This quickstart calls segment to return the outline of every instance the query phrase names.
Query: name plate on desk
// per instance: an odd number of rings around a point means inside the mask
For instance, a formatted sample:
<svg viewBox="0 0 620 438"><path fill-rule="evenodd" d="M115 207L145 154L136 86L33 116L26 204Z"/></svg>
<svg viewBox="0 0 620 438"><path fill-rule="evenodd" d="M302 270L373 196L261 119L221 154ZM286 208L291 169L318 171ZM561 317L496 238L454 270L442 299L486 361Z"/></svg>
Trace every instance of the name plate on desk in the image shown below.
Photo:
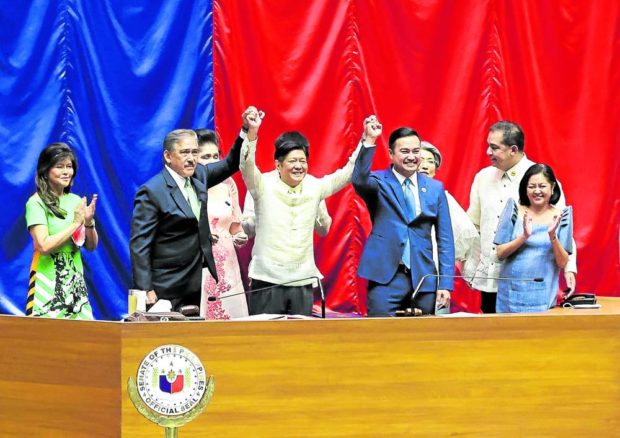
<svg viewBox="0 0 620 438"><path fill-rule="evenodd" d="M165 437L177 437L177 428L190 422L204 411L214 393L215 381L213 376L208 376L200 359L191 351L183 346L172 344L167 344L156 348L146 355L138 368L135 381L131 376L127 385L129 396L137 410L146 418L159 425L166 428Z"/></svg>

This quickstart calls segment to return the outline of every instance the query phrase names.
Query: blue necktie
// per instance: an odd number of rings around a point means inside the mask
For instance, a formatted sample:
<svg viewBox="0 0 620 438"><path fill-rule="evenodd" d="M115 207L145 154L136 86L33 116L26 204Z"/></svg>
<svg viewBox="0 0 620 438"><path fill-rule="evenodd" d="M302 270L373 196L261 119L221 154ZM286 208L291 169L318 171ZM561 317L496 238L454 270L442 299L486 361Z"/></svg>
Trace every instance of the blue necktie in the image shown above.
<svg viewBox="0 0 620 438"><path fill-rule="evenodd" d="M415 207L416 205L415 198L413 192L411 179L407 178L404 182L404 189L403 187L405 201L407 209L407 217L409 222L414 219L416 215L416 211ZM404 250L402 256L402 261L405 266L409 269L411 268L410 263L410 240L407 234L407 239Z"/></svg>
<svg viewBox="0 0 620 438"><path fill-rule="evenodd" d="M408 217L410 221L414 219L416 215L416 203L412 187L412 182L408 177L404 182L404 190L403 188L405 200L409 214Z"/></svg>

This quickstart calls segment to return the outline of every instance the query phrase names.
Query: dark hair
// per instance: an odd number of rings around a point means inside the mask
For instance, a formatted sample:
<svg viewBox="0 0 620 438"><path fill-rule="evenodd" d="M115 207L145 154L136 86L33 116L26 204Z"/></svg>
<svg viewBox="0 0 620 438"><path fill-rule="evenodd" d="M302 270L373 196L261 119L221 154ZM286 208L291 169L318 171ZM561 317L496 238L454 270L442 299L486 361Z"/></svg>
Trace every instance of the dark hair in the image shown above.
<svg viewBox="0 0 620 438"><path fill-rule="evenodd" d="M293 150L302 150L307 158L309 158L309 143L306 137L298 131L290 131L280 134L275 141L275 146L274 159L282 162L286 155Z"/></svg>
<svg viewBox="0 0 620 438"><path fill-rule="evenodd" d="M550 166L543 164L534 164L526 171L519 185L519 200L520 204L529 207L530 203L527 193L527 187L531 177L538 174L542 174L553 186L553 191L549 201L550 204L555 204L559 201L561 194L561 190L554 173Z"/></svg>
<svg viewBox="0 0 620 438"><path fill-rule="evenodd" d="M35 180L38 195L49 210L57 217L63 219L66 217L66 211L59 207L59 197L52 190L49 184L48 177L49 171L59 162L69 158L73 167L73 175L69 185L62 191L69 194L77 173L77 160L75 154L66 143L57 142L49 145L41 152L38 159Z"/></svg>
<svg viewBox="0 0 620 438"><path fill-rule="evenodd" d="M489 130L491 132L501 132L503 137L502 138L502 144L509 146L516 145L519 151L523 153L524 147L524 134L522 128L517 124L513 122L506 120L502 120L492 125Z"/></svg>
<svg viewBox="0 0 620 438"><path fill-rule="evenodd" d="M213 130L200 128L202 129L196 129L194 130L197 136L197 141L199 147L206 143L212 143L218 146L219 151L219 141L216 134Z"/></svg>
<svg viewBox="0 0 620 438"><path fill-rule="evenodd" d="M420 138L416 130L408 127L400 127L395 130L390 134L389 139L389 148L393 153L395 143L398 139L406 137L413 136Z"/></svg>

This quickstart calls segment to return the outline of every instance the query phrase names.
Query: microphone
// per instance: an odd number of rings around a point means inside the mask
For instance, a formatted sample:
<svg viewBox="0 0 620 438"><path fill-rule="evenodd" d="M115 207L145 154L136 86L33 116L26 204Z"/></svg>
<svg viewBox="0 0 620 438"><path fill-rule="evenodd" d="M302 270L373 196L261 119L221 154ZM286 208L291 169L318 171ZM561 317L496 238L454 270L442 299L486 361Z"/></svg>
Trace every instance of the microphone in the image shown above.
<svg viewBox="0 0 620 438"><path fill-rule="evenodd" d="M426 279L430 277L441 278L460 278L471 281L475 279L496 280L511 280L535 282L544 282L544 278L540 277L529 278L515 277L501 277L475 276L458 275L436 274L424 274L421 278L413 292L411 298L411 308L401 311L396 311L396 316L418 316L422 315L421 310L413 307L414 300ZM434 289L437 290L438 286Z"/></svg>
<svg viewBox="0 0 620 438"><path fill-rule="evenodd" d="M275 286L283 286L292 285L304 281L311 280L315 280L318 284L319 291L321 300L321 318L324 319L326 318L326 306L324 290L320 278L317 276L312 276L287 282L264 287L250 290L220 297L217 297L212 295L208 296L207 301L210 302L214 302L218 300L225 299L230 297L261 292L271 289Z"/></svg>

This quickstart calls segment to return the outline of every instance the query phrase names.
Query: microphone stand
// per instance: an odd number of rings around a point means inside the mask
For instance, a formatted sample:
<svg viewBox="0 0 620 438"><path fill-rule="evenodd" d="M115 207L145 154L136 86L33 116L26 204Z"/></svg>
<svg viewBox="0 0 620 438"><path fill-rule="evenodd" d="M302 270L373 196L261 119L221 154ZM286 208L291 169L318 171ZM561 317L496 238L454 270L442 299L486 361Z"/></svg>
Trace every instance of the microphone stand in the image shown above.
<svg viewBox="0 0 620 438"><path fill-rule="evenodd" d="M456 275L434 274L424 274L421 278L413 292L411 298L411 308L404 311L397 312L397 316L419 316L422 314L421 310L413 307L414 300L426 279L430 277L441 278L461 278L469 280L477 279L496 280L511 280L537 282L544 282L544 278L539 277L533 278L505 277L489 277ZM438 286L434 289L437 290Z"/></svg>
<svg viewBox="0 0 620 438"><path fill-rule="evenodd" d="M230 297L260 292L271 289L275 286L285 286L294 284L302 281L311 280L317 280L321 301L321 318L324 319L326 318L326 308L325 295L323 287L320 278L317 276L312 276L287 282L264 287L250 290L220 297L212 296L214 295L208 296L207 301L211 302L215 302L219 299L225 299Z"/></svg>

